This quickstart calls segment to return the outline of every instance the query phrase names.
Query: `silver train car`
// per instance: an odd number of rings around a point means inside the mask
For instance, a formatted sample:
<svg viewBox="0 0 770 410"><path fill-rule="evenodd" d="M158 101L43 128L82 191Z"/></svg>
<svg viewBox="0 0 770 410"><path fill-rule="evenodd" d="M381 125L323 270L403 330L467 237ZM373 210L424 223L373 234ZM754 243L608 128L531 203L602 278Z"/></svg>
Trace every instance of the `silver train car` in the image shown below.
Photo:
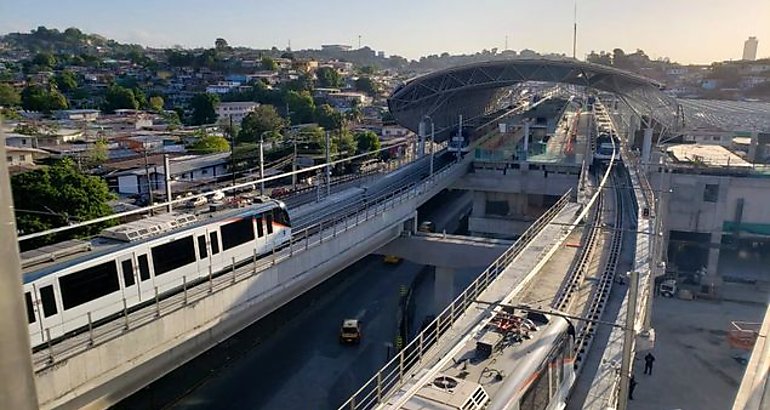
<svg viewBox="0 0 770 410"><path fill-rule="evenodd" d="M285 205L281 201L270 200L263 203L246 207L196 215L172 212L104 229L98 237L90 241L73 240L22 253L23 285L31 344L34 348L60 339L66 335L85 330L88 326L153 302L156 297L163 298L180 290L185 282L189 286L243 264L281 247L291 239L291 225Z"/></svg>
<svg viewBox="0 0 770 410"><path fill-rule="evenodd" d="M573 349L575 329L569 321L559 316L536 314L516 316L503 313L499 315L487 326L470 340L453 356L430 369L420 370L413 380L402 387L382 408L408 410L448 410L453 409L482 410L550 410L563 409L575 380Z"/></svg>

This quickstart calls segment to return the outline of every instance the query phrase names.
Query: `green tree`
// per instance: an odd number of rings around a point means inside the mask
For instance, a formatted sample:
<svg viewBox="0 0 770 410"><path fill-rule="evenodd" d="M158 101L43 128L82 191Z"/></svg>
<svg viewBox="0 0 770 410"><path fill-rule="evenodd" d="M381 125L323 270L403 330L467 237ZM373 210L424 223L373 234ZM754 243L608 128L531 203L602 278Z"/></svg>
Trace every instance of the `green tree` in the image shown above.
<svg viewBox="0 0 770 410"><path fill-rule="evenodd" d="M356 134L355 139L357 143L357 153L361 154L378 150L382 147L381 146L380 141L378 135L371 131L364 131Z"/></svg>
<svg viewBox="0 0 770 410"><path fill-rule="evenodd" d="M334 68L330 67L320 67L316 72L316 76L318 80L319 87L332 88L340 87L342 83L342 79L338 72Z"/></svg>
<svg viewBox="0 0 770 410"><path fill-rule="evenodd" d="M282 88L284 92L292 91L301 92L312 92L314 88L313 80L310 76L302 74L296 79L285 83Z"/></svg>
<svg viewBox="0 0 770 410"><path fill-rule="evenodd" d="M218 50L225 50L229 49L229 47L228 43L225 39L221 38L217 38L215 41L215 49Z"/></svg>
<svg viewBox="0 0 770 410"><path fill-rule="evenodd" d="M337 153L344 153L348 155L352 155L353 153L357 152L357 142L353 135L346 130L341 130L332 140L333 151Z"/></svg>
<svg viewBox="0 0 770 410"><path fill-rule="evenodd" d="M109 151L107 141L100 137L88 151L87 157L87 161L86 166L89 168L93 168L98 166L102 164L108 160L108 155Z"/></svg>
<svg viewBox="0 0 770 410"><path fill-rule="evenodd" d="M322 104L317 108L316 113L316 118L319 125L324 128L328 130L336 130L341 129L344 125L344 118L342 114L334 109L328 104Z"/></svg>
<svg viewBox="0 0 770 410"><path fill-rule="evenodd" d="M267 56L262 58L261 63L262 69L265 70L271 71L275 71L278 69L278 65L273 58Z"/></svg>
<svg viewBox="0 0 770 410"><path fill-rule="evenodd" d="M207 154L227 152L230 150L230 145L226 138L221 136L209 135L204 132L200 132L195 141L187 147L187 149L197 154Z"/></svg>
<svg viewBox="0 0 770 410"><path fill-rule="evenodd" d="M190 104L192 111L190 121L191 125L197 125L212 124L216 122L218 118L216 111L216 108L220 101L217 95L206 93L201 93L194 96Z"/></svg>
<svg viewBox="0 0 770 410"><path fill-rule="evenodd" d="M54 76L53 80L57 86L60 91L67 93L77 88L78 87L78 83L74 73L67 70L65 70L55 76Z"/></svg>
<svg viewBox="0 0 770 410"><path fill-rule="evenodd" d="M363 92L371 96L378 94L378 85L369 77L363 76L358 78L355 82L355 86L356 90Z"/></svg>
<svg viewBox="0 0 770 410"><path fill-rule="evenodd" d="M118 85L114 85L107 89L107 92L105 96L104 110L111 113L118 109L139 109L139 104L132 90Z"/></svg>
<svg viewBox="0 0 770 410"><path fill-rule="evenodd" d="M14 87L9 84L0 83L0 106L7 107L18 106L21 102L21 97Z"/></svg>
<svg viewBox="0 0 770 410"><path fill-rule="evenodd" d="M279 115L274 106L268 105L261 105L242 119L241 128L239 135L239 140L246 142L259 142L260 137L263 133L268 132L276 133L286 125L285 120Z"/></svg>
<svg viewBox="0 0 770 410"><path fill-rule="evenodd" d="M32 64L39 66L43 68L52 69L56 64L56 58L52 54L48 53L37 53L32 60Z"/></svg>
<svg viewBox="0 0 770 410"><path fill-rule="evenodd" d="M288 106L291 113L290 117L292 124L297 124L310 123L314 121L314 116L316 108L312 96L307 92L288 91L285 96L285 101Z"/></svg>
<svg viewBox="0 0 770 410"><path fill-rule="evenodd" d="M51 166L15 175L11 179L13 197L16 214L17 229L22 233L27 234L66 225L72 222L83 221L109 215L113 211L107 202L115 198L109 190L105 181L99 177L89 176L78 170L73 161L65 159L55 163ZM61 234L24 242L25 246L39 246L61 240L97 233L110 223L101 223L67 231Z"/></svg>
<svg viewBox="0 0 770 410"><path fill-rule="evenodd" d="M25 87L21 94L21 100L22 106L25 110L49 113L55 110L67 109L69 105L66 97L54 88L36 85Z"/></svg>
<svg viewBox="0 0 770 410"><path fill-rule="evenodd" d="M152 111L159 112L163 110L164 106L164 99L160 96L155 96L149 97L149 101L148 103L149 107Z"/></svg>

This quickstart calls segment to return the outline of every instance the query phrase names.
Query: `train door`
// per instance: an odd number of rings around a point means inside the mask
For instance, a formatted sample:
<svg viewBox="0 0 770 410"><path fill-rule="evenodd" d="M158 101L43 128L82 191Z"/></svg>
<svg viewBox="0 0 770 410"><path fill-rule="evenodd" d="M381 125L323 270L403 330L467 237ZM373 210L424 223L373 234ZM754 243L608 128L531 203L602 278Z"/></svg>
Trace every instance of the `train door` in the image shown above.
<svg viewBox="0 0 770 410"><path fill-rule="evenodd" d="M63 324L62 320L63 314L60 298L60 293L57 288L54 278L52 274L51 277L40 281L35 286L36 296L40 302L38 310L42 313L39 317L41 324L43 341L48 340L49 334L52 339L60 336L64 334Z"/></svg>
<svg viewBox="0 0 770 410"><path fill-rule="evenodd" d="M121 281L123 285L123 297L125 298L127 306L132 306L140 301L139 282L137 267L132 253L119 259L120 275Z"/></svg>
<svg viewBox="0 0 770 410"><path fill-rule="evenodd" d="M207 229L208 242L210 253L210 264L213 274L216 274L227 266L227 262L223 256L221 250L220 234L218 228ZM205 275L209 275L207 271Z"/></svg>
<svg viewBox="0 0 770 410"><path fill-rule="evenodd" d="M34 287L33 285L30 289L25 289L24 296L24 300L28 322L30 339L31 343L33 347L42 343L45 341L43 335L42 323L40 319L42 314L42 309Z"/></svg>
<svg viewBox="0 0 770 410"><path fill-rule="evenodd" d="M198 277L203 278L207 277L209 267L211 263L210 254L210 248L208 242L208 234L204 231L196 236L197 260L198 260L197 265ZM187 278L188 281L194 278Z"/></svg>
<svg viewBox="0 0 770 410"><path fill-rule="evenodd" d="M150 267L149 253L141 253L136 256L136 268L138 275L138 282L137 284L140 301L145 301L154 298L154 283L151 276Z"/></svg>

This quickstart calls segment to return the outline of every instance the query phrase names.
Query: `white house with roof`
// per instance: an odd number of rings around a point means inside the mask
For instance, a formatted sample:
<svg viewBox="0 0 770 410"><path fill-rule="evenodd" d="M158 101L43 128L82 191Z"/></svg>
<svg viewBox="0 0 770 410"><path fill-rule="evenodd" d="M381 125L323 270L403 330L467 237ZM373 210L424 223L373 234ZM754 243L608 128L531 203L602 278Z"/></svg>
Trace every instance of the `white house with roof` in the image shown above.
<svg viewBox="0 0 770 410"><path fill-rule="evenodd" d="M244 117L255 110L260 105L257 103L248 101L246 102L224 102L219 104L217 108L217 113L219 121L223 123L228 123L231 117L234 124L240 124Z"/></svg>
<svg viewBox="0 0 770 410"><path fill-rule="evenodd" d="M221 153L206 155L190 155L174 158L169 161L172 186L174 182L212 182L221 177L228 175L228 166L230 159L230 153ZM110 177L117 177L117 189L119 194L142 194L147 192L147 171L143 166L131 169L115 172ZM165 191L165 172L162 164L149 166L149 176L153 190Z"/></svg>

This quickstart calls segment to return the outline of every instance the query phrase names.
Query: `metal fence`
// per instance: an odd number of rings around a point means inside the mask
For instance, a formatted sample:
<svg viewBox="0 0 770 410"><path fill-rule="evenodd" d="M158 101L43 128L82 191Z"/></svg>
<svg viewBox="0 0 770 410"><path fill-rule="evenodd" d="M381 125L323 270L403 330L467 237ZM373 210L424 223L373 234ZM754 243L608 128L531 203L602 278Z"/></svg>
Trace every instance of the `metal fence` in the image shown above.
<svg viewBox="0 0 770 410"><path fill-rule="evenodd" d="M156 286L154 299L138 310L129 309L125 298L123 298L123 311L110 319L109 323L92 322L88 313L89 323L86 330L64 340L53 342L48 328L44 331L47 343L35 349L33 356L34 370L38 372L79 354L95 346L120 337L128 330L138 328L204 299L242 281L251 279L265 270L299 253L334 239L339 235L409 200L426 192L438 181L448 176L454 171L466 165L464 161L449 164L421 181L407 185L374 198L370 198L358 208L343 212L293 233L287 246L280 249L273 248L269 255L259 257L255 252L251 260L241 261L233 260L229 269L221 272L210 272L206 278L190 281L184 276L182 284L172 295L160 295ZM289 281L297 279L308 272L302 271L291 277ZM319 265L339 255L329 255L328 259L318 262Z"/></svg>
<svg viewBox="0 0 770 410"><path fill-rule="evenodd" d="M343 410L371 409L383 402L388 395L405 383L408 370L416 364L420 363L434 345L440 342L453 325L465 312L468 308L487 288L531 242L559 213L568 204L571 193L571 189L559 199L554 205L532 224L516 242L499 257L483 272L448 306L409 343L389 361L338 409Z"/></svg>

